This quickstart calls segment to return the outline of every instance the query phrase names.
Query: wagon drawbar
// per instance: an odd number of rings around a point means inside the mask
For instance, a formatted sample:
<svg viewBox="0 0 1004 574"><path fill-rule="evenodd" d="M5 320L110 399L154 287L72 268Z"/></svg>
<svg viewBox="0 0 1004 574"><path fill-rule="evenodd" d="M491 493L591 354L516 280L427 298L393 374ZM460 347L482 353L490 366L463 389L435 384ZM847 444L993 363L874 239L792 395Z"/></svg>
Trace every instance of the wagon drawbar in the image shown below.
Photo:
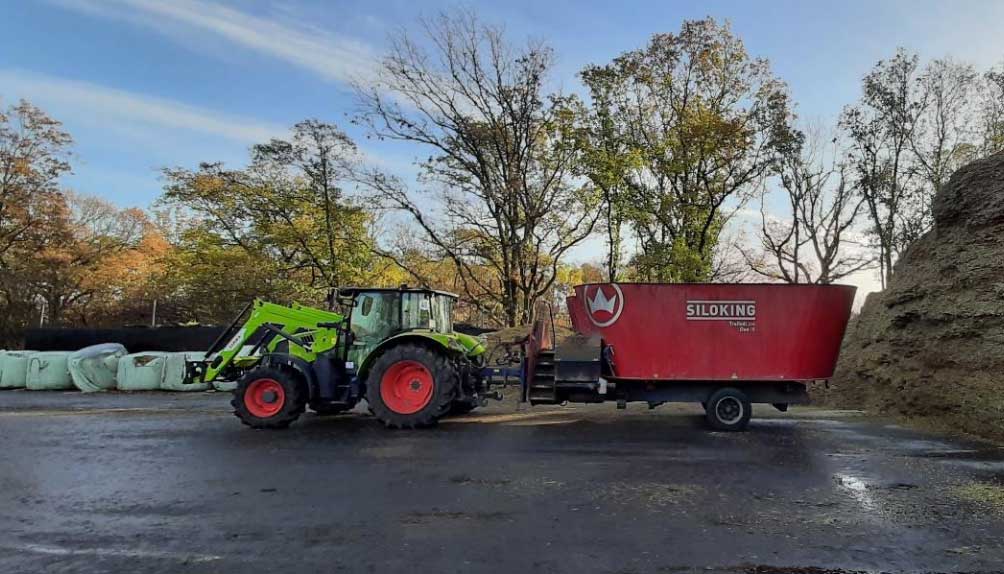
<svg viewBox="0 0 1004 574"><path fill-rule="evenodd" d="M652 408L666 402L699 402L704 406L709 424L718 430L743 430L749 422L752 403L768 403L783 411L790 405L808 402L806 383L831 378L857 289L849 285L601 283L578 285L566 301L576 335L555 346L544 321L538 321L524 346L523 373L523 398L533 404L616 401L620 409L628 402L646 402Z"/></svg>

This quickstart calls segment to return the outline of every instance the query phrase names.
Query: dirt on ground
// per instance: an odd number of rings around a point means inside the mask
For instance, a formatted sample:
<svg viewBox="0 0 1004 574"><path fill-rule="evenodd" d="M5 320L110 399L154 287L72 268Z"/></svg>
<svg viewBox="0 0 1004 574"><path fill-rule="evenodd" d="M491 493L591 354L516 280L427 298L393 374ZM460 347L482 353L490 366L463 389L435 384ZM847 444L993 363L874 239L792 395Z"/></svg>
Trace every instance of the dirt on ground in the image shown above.
<svg viewBox="0 0 1004 574"><path fill-rule="evenodd" d="M860 408L926 420L968 433L998 440L1004 439L1004 152L970 164L958 170L933 202L934 228L909 247L895 267L892 280L885 291L869 295L859 315L850 323L837 369L828 389L816 389L815 397L826 404L847 408Z"/></svg>

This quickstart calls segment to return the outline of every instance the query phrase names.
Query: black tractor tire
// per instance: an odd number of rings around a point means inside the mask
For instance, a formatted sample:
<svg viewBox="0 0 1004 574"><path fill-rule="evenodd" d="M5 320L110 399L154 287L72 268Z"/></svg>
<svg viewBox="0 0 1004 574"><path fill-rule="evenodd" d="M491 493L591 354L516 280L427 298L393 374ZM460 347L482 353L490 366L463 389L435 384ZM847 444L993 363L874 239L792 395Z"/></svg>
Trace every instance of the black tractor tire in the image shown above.
<svg viewBox="0 0 1004 574"><path fill-rule="evenodd" d="M706 420L713 429L724 431L741 431L747 428L751 415L752 410L750 401L747 395L739 389L727 387L719 389L711 395L706 404Z"/></svg>
<svg viewBox="0 0 1004 574"><path fill-rule="evenodd" d="M459 377L445 353L420 345L404 343L389 349L376 358L366 377L366 398L373 415L388 428L421 428L435 425L439 418L448 411L459 387ZM403 364L421 364L424 380L410 383L418 386L422 393L428 392L428 401L409 404L413 407L422 406L413 412L398 405L388 405L384 395L384 385L394 385L399 379L395 378L392 369L400 370ZM393 398L392 386L385 390ZM432 384L430 390L422 387L428 384Z"/></svg>
<svg viewBox="0 0 1004 574"><path fill-rule="evenodd" d="M248 372L239 380L231 402L235 414L244 424L257 429L279 429L286 428L304 413L307 404L308 388L300 374L290 369L270 367L258 367Z"/></svg>

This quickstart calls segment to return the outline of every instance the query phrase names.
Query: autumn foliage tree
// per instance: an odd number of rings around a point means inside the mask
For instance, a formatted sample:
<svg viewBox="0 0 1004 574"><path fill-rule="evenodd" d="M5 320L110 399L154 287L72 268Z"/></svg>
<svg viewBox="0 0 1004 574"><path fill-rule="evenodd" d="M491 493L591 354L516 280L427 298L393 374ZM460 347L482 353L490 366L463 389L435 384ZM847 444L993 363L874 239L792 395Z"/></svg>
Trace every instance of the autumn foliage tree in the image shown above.
<svg viewBox="0 0 1004 574"><path fill-rule="evenodd" d="M729 214L730 200L734 207L750 197L761 179L770 172L780 154L797 144L797 136L790 126L792 115L786 86L771 73L767 60L751 57L729 26L710 19L684 22L679 33L656 34L645 47L622 54L608 64L587 67L580 73L592 96L595 119L586 164L590 178L604 190L609 224L628 223L640 246L634 260L635 273L640 279L660 281L701 281L713 279L715 249ZM610 246L617 248L616 234L611 232Z"/></svg>
<svg viewBox="0 0 1004 574"><path fill-rule="evenodd" d="M36 293L24 281L28 259L47 243L57 222L66 213L58 183L59 177L71 170L68 161L71 136L62 129L61 124L24 100L0 110L0 312L4 316L0 337L9 340L17 330L37 316Z"/></svg>
<svg viewBox="0 0 1004 574"><path fill-rule="evenodd" d="M218 163L204 163L196 169L176 168L164 170L167 182L161 206L172 210L181 223L176 239L180 252L174 255L174 281L185 286L171 304L186 310L194 319L220 321L254 297L323 302L329 289L356 283L367 283L372 279L371 214L344 193L343 182L356 158L356 147L338 127L312 119L293 125L291 139L277 139L252 147L249 166L235 170Z"/></svg>
<svg viewBox="0 0 1004 574"><path fill-rule="evenodd" d="M20 330L32 324L72 324L76 325L119 324L136 320L141 314L127 311L147 308L150 302L147 288L162 256L169 248L143 211L136 209L120 209L103 200L60 190L59 178L70 171L69 148L72 141L59 122L28 102L23 101L0 111L0 311L3 315L0 339L7 344L16 344Z"/></svg>

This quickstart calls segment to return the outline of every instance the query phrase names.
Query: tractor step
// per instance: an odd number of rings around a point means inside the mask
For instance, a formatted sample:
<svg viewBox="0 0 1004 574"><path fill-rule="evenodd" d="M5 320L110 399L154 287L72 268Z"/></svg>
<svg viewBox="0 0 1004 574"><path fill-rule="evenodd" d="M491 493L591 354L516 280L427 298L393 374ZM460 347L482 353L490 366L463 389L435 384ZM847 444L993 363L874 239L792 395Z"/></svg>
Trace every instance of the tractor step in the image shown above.
<svg viewBox="0 0 1004 574"><path fill-rule="evenodd" d="M531 404L554 404L558 402L557 397L555 360L553 351L542 351L538 354L534 367L533 379L529 382L528 399Z"/></svg>

